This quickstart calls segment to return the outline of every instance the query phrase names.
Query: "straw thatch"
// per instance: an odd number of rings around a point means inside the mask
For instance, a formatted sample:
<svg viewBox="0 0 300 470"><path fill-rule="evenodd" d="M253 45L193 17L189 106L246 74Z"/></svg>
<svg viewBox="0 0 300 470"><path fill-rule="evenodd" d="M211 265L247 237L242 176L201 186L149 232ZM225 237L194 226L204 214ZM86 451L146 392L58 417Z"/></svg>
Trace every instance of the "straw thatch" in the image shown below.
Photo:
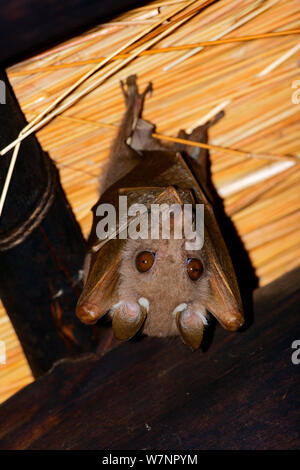
<svg viewBox="0 0 300 470"><path fill-rule="evenodd" d="M28 122L33 120L81 77L103 59L114 53L147 30L147 41L131 46L131 54L142 53L133 60L122 52L74 92L83 90L90 84L99 84L91 91L38 131L37 136L43 147L57 163L60 171L62 183L85 235L89 232L91 220L90 209L97 199L97 180L124 109L118 81L135 72L142 87L150 80L154 84L154 95L146 102L145 117L157 124L157 132L169 136L175 136L180 128L191 129L221 109L225 110L226 116L210 130L210 144L240 152L211 151L212 171L215 184L225 201L225 206L247 248L261 285L268 283L297 265L300 253L298 230L299 226L299 166L296 159L300 154L300 105L296 93L299 82L299 33L221 44L215 43L206 48L198 45L204 41L241 37L265 33L300 30L300 13L297 1L269 0L221 0L201 9L202 5L212 3L201 1L157 1L126 13L115 19L36 57L12 67L6 71ZM0 316L0 338L7 342L8 364L0 367L1 401L32 379L29 370L11 326L2 308ZM197 48L190 47L185 50L147 52L151 40L151 49L164 49L172 46L198 44ZM172 18L160 27L161 40L153 39L151 28L167 17ZM100 78L105 72L110 77L101 84Z"/></svg>

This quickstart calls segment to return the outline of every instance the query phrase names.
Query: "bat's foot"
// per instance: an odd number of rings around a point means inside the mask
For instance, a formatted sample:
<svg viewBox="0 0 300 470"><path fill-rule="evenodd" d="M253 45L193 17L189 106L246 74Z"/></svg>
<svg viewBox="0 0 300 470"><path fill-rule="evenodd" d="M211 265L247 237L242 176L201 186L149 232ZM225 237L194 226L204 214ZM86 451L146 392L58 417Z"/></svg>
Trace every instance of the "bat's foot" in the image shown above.
<svg viewBox="0 0 300 470"><path fill-rule="evenodd" d="M180 130L178 134L178 138L186 140L194 141L196 142L207 143L208 139L207 133L207 129L204 124L194 129L190 134L185 132L184 130ZM190 146L187 144L177 144L175 149L180 152L184 153L195 160L198 160L203 152L200 147Z"/></svg>
<svg viewBox="0 0 300 470"><path fill-rule="evenodd" d="M152 94L152 83L150 82L142 93L139 93L137 82L137 75L132 75L126 78L126 86L123 81L120 82L122 91L126 105L127 109L127 126L130 125L130 129L128 128L130 133L127 139L126 138L126 143L136 150L138 149L131 145L132 137L136 134L141 134L136 131L139 121L143 121L141 119L144 103L145 98L148 93ZM141 139L144 143L145 139L144 136L139 135L137 139L137 144L139 147Z"/></svg>
<svg viewBox="0 0 300 470"><path fill-rule="evenodd" d="M178 136L179 138L192 141L204 143L208 143L208 136L207 132L210 127L218 122L224 115L224 111L221 111L215 115L212 119L208 121L203 125L196 127L191 133L187 133L183 130L179 130ZM176 150L186 153L190 157L194 159L194 160L203 159L203 154L208 152L203 152L204 149L199 148L201 147L190 146L186 144L177 144Z"/></svg>
<svg viewBox="0 0 300 470"><path fill-rule="evenodd" d="M120 84L121 88L127 108L133 105L137 108L138 114L138 118L141 115L145 98L148 93L151 95L153 90L152 84L150 81L142 93L139 93L137 82L137 75L130 75L126 80L126 86L121 79Z"/></svg>

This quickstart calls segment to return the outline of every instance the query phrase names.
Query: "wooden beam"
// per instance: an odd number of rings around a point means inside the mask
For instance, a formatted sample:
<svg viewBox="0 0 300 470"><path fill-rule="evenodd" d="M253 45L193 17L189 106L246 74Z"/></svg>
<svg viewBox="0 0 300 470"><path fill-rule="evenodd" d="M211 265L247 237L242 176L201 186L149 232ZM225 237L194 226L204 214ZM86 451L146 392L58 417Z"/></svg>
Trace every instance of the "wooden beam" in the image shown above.
<svg viewBox="0 0 300 470"><path fill-rule="evenodd" d="M216 329L212 343L206 350L193 353L177 339L164 339L145 338L137 342L129 342L111 351L101 359L94 355L71 360L63 360L48 374L35 383L28 386L0 407L0 449L98 449L120 450L141 449L299 449L298 410L299 365L293 364L291 357L294 351L291 347L294 340L300 338L298 311L300 268L267 286L256 290L254 297L254 322L246 331L229 334L220 328Z"/></svg>
<svg viewBox="0 0 300 470"><path fill-rule="evenodd" d="M92 330L79 322L74 313L77 300L81 290L81 273L85 251L85 242L59 181L59 174L53 162L41 148L35 136L31 135L21 146L2 214L0 218L0 297L12 322L35 377L46 371L60 358L92 350L97 346ZM0 147L5 146L27 124L5 74L0 72L0 79L5 83L6 93L6 104L0 105ZM0 159L0 195L2 190L11 157L11 152Z"/></svg>

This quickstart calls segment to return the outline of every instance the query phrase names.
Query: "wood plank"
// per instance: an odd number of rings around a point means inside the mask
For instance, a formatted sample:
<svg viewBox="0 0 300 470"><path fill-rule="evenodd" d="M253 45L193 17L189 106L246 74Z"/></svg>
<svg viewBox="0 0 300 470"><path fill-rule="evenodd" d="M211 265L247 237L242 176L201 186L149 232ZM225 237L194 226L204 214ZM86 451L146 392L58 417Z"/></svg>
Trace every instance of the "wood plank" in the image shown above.
<svg viewBox="0 0 300 470"><path fill-rule="evenodd" d="M60 361L51 372L18 393L0 407L0 449L188 449L299 449L299 413L297 409L299 380L299 367L291 362L291 343L300 337L298 314L300 268L266 286L255 291L254 300L254 321L244 332L230 334L212 327L207 333L205 350L193 353L177 339L166 340L149 338L127 343L111 351L101 359L94 355Z"/></svg>

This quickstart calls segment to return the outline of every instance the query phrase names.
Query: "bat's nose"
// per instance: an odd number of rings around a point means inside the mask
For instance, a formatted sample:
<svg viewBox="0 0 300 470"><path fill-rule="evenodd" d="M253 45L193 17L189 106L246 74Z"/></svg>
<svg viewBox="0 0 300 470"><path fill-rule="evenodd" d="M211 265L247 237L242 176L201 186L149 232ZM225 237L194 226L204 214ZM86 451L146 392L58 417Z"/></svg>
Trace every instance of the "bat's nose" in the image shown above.
<svg viewBox="0 0 300 470"><path fill-rule="evenodd" d="M167 262L171 264L174 264L176 261L174 256L173 255L169 255L167 258Z"/></svg>

